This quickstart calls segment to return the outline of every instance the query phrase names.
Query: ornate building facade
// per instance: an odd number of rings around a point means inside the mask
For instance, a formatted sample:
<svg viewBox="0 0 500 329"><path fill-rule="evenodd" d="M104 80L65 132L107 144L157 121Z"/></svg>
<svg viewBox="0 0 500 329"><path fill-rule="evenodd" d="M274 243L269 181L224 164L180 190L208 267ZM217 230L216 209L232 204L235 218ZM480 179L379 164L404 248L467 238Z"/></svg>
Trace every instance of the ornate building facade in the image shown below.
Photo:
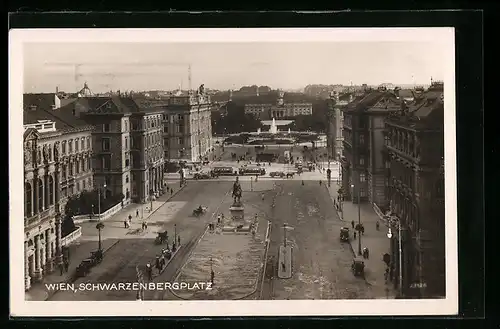
<svg viewBox="0 0 500 329"><path fill-rule="evenodd" d="M344 116L343 125L343 155L341 159L342 171L342 187L345 192L345 199L357 203L359 198L360 202L385 203L385 188L387 184L385 173L385 165L383 153L384 147L384 119L389 113L398 111L400 107L400 102L394 93L381 88L381 89L369 91L357 97L343 109Z"/></svg>
<svg viewBox="0 0 500 329"><path fill-rule="evenodd" d="M338 92L332 91L327 101L328 105L328 111L327 142L327 146L329 157L330 158L340 161L343 155L343 113L342 109L353 100L353 94L343 94L341 97Z"/></svg>
<svg viewBox="0 0 500 329"><path fill-rule="evenodd" d="M163 118L163 133L165 152L164 158L168 161L200 161L207 157L213 149L211 118L211 103L210 96L206 95L202 85L195 93L190 91L188 95L172 96L169 100L169 104L163 108L164 113Z"/></svg>
<svg viewBox="0 0 500 329"><path fill-rule="evenodd" d="M388 186L386 192L390 201L390 212L394 221L401 226L402 274L403 283L402 288L406 297L416 297L433 298L445 296L445 219L444 192L444 121L443 84L434 82L426 92L407 103L401 110L386 119L386 134L385 139L387 154L386 161ZM391 246L394 277L399 277L399 259L398 230L394 230ZM394 280L396 286L399 280Z"/></svg>
<svg viewBox="0 0 500 329"><path fill-rule="evenodd" d="M278 92L275 104L267 103L250 103L244 105L244 112L247 114L251 114L261 119L265 120L274 118L278 119L279 118L291 117L301 115L312 115L312 103L301 100L297 95L286 95L281 91ZM286 96L289 96L288 100Z"/></svg>
<svg viewBox="0 0 500 329"><path fill-rule="evenodd" d="M74 186L85 186L85 182L91 182L86 188L92 188L92 175L90 170L80 163L89 163L90 155L90 145L86 144L90 138L92 127L74 117L68 117L58 109L51 107L47 109L32 106L24 111L24 169L25 239L24 243L25 261L25 289L29 290L32 280L36 282L42 280L44 274L52 272L56 266L62 262L62 247L61 226L64 215L64 210L67 198L81 191ZM73 147L64 147L68 141L72 142ZM68 166L72 166L73 170L70 176Z"/></svg>

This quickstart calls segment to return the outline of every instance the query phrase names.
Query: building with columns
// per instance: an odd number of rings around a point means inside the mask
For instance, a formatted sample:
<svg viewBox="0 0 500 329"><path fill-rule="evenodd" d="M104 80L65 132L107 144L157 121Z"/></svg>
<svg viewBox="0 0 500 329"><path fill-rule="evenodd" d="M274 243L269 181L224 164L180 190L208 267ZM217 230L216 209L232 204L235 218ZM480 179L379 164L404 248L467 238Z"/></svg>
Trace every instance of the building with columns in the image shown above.
<svg viewBox="0 0 500 329"><path fill-rule="evenodd" d="M188 95L175 95L170 97L168 105L157 107L164 110L163 120L164 157L166 161L171 162L182 161L198 161L203 160L208 157L213 148L211 118L211 102L210 97L204 93L203 84L196 92L190 91Z"/></svg>
<svg viewBox="0 0 500 329"><path fill-rule="evenodd" d="M401 102L394 93L381 87L377 90L370 90L354 98L343 110L344 117L343 124L343 155L341 159L342 171L342 187L344 191L346 200L351 200L356 203L359 201L380 204L386 204L385 189L387 182L383 153L384 147L384 133L385 125L384 120L389 113L399 111L401 107Z"/></svg>
<svg viewBox="0 0 500 329"><path fill-rule="evenodd" d="M444 119L443 86L442 82L433 82L427 91L404 104L402 109L385 118L386 173L388 184L386 193L390 202L389 210L394 220L401 225L401 236L403 293L405 297L436 298L445 297L445 216L444 193ZM399 261L398 230L393 230L394 234L391 243L394 277L399 278ZM397 287L398 279L393 281Z"/></svg>
<svg viewBox="0 0 500 329"><path fill-rule="evenodd" d="M269 94L262 97L263 102L256 103L252 102L244 105L244 112L247 114L251 114L256 117L263 120L275 118L277 119L302 115L312 115L312 103L306 100L306 96L301 94L285 93L278 89L274 104L269 102L269 98L273 98L273 94Z"/></svg>
<svg viewBox="0 0 500 329"><path fill-rule="evenodd" d="M24 169L25 239L24 243L25 259L25 290L29 289L32 282L41 281L44 275L53 271L62 261L61 225L64 217L64 210L67 198L86 189L92 188L92 172L89 167L91 152L90 138L93 127L75 117L66 115L61 109L52 107L49 103L49 107L29 105L23 112L24 134L23 138L24 156Z"/></svg>

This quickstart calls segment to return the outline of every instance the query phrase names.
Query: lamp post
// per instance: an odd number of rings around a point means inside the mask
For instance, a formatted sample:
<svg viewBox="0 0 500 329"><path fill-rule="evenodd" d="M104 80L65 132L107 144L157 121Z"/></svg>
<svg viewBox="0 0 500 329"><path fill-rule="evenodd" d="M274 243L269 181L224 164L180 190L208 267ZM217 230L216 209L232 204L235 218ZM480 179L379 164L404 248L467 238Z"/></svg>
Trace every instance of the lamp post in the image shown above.
<svg viewBox="0 0 500 329"><path fill-rule="evenodd" d="M100 251L102 250L102 246L101 231L104 226L101 222L101 216L100 197L100 188L98 188L98 203L99 219L97 224L96 227L98 231L98 250ZM105 185L104 183L103 188L106 188L106 184Z"/></svg>
<svg viewBox="0 0 500 329"><path fill-rule="evenodd" d="M251 191L253 191L253 176L249 177L251 178L250 182L251 186Z"/></svg>
<svg viewBox="0 0 500 329"><path fill-rule="evenodd" d="M402 297L403 296L402 289L403 284L402 267L402 243L401 228L401 224L399 221L395 222L391 216L390 222L390 226L388 231L387 236L391 240L393 236L391 226L397 225L398 231L398 262L399 282L398 286L399 296Z"/></svg>
<svg viewBox="0 0 500 329"><path fill-rule="evenodd" d="M358 185L357 201L358 199L358 228L362 227L361 226L361 220L360 201L360 190ZM361 230L358 230L358 255L362 255L361 246ZM354 201L354 184L352 184L351 187L352 188L352 192L351 194Z"/></svg>
<svg viewBox="0 0 500 329"><path fill-rule="evenodd" d="M341 169L340 156L340 152L337 153L338 170L338 174L337 183L341 182Z"/></svg>

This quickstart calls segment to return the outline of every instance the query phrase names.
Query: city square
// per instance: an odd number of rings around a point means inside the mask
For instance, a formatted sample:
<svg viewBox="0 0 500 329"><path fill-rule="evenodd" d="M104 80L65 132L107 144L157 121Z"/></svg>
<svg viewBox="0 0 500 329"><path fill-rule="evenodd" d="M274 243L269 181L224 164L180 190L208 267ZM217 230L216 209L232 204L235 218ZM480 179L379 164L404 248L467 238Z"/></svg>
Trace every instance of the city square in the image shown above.
<svg viewBox="0 0 500 329"><path fill-rule="evenodd" d="M254 300L439 299L445 297L444 154L444 81L420 76L419 83L391 84L373 76L369 85L359 75L357 84L301 84L299 88L285 88L263 70L259 86L243 82L238 90L229 77L210 85L213 76L198 68L197 87L193 82L191 64L178 64L190 85L174 87L171 80L163 90L129 85L105 88L97 82L98 73L80 73L88 80L74 87L66 83L64 92L54 85L55 92L26 92L23 97L24 207L24 277L25 299L29 301L153 301ZM61 66L82 70L85 64L44 63L49 71ZM155 72L143 73L153 79ZM110 283L121 288L108 289Z"/></svg>

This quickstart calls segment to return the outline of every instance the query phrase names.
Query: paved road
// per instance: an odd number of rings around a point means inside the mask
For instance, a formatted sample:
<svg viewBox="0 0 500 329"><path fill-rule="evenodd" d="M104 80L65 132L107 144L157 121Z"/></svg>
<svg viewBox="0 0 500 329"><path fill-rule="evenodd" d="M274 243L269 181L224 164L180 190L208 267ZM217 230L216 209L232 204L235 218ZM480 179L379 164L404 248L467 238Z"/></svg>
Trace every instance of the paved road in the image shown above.
<svg viewBox="0 0 500 329"><path fill-rule="evenodd" d="M159 231L168 229L170 237L173 237L175 223L177 227L177 232L180 236L182 247L164 272L164 276L167 277L183 264L187 257L188 252L196 243L198 238L203 231L212 213L217 208L226 192L230 190L231 182L190 182L186 187L152 215L149 221L149 230ZM93 269L88 276L75 282L77 286L82 282L99 283L137 282L136 265L143 266L148 262L152 262L162 247L154 245L154 233L147 236L138 236L137 239L130 238L122 240L106 254L102 263ZM80 291L76 292L62 291L55 294L51 300L136 300L136 291L112 291ZM192 210L200 204L209 207L208 212L203 218L195 218L191 216ZM177 212L173 214L167 214L167 209L172 202L184 203L184 207L177 207Z"/></svg>
<svg viewBox="0 0 500 329"><path fill-rule="evenodd" d="M344 225L339 219L334 211L332 202L325 187L311 181L302 186L299 182L292 181L277 182L279 190L276 197L274 211L272 218L271 243L267 263L266 277L263 284L262 299L341 299L370 298L374 297L370 287L365 281L354 277L350 270L353 255L350 245L339 242L339 235L340 227ZM284 231L282 225L287 222L294 229L287 231L287 243L293 247L292 271L292 279L277 279L277 269L278 249L284 238Z"/></svg>

